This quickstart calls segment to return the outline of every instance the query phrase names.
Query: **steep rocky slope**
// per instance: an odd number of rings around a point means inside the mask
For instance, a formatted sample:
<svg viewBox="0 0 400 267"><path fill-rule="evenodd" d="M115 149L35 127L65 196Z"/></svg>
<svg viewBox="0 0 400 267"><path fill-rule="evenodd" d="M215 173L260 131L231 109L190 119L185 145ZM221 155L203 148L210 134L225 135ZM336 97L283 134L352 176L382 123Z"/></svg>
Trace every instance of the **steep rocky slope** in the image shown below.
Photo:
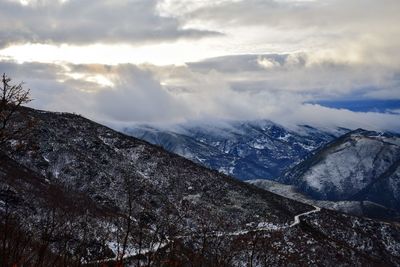
<svg viewBox="0 0 400 267"><path fill-rule="evenodd" d="M188 160L143 141L129 137L76 115L27 110L27 116L34 118L37 126L23 139L10 141L0 161L0 203L2 243L2 251L9 259L30 265L55 266L109 263L120 261L127 265L134 262L157 266L190 266L190 262L196 266L245 266L249 265L270 266L302 266L306 265L343 266L388 266L400 264L400 234L398 226L344 215L314 207L281 197L195 164ZM16 257L11 251L24 251L24 258ZM29 242L20 240L22 236L29 237Z"/></svg>
<svg viewBox="0 0 400 267"><path fill-rule="evenodd" d="M392 209L400 211L400 136L395 134L371 132L360 129L349 133L330 143L289 171L282 177L281 181L288 184L295 185L302 191L317 199L338 201L340 200L361 201L365 200L374 202Z"/></svg>

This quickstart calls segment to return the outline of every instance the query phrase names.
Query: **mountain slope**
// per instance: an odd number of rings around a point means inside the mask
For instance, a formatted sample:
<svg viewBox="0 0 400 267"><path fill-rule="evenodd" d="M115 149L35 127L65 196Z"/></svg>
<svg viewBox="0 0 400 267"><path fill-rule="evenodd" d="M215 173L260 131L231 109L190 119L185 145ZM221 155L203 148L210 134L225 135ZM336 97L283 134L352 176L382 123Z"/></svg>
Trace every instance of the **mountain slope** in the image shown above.
<svg viewBox="0 0 400 267"><path fill-rule="evenodd" d="M51 183L44 177L25 167L1 153L0 158L0 238L2 245L0 249L0 266L11 266L15 264L34 266L78 266L81 262L94 257L108 257L113 255L112 250L100 243L96 234L101 233L107 237L105 229L101 224L106 221L104 217L117 218L115 211L102 207L85 194L63 186L56 182ZM81 249L83 245L85 249Z"/></svg>
<svg viewBox="0 0 400 267"><path fill-rule="evenodd" d="M170 129L147 126L137 126L123 129L125 133L145 140L153 144L160 145L167 150L185 157L195 162L243 180L262 178L274 179L278 177L286 170L298 162L306 155L320 146L334 139L337 135L347 131L346 129L338 129L336 133L332 133L320 130L307 126L299 126L297 130L290 130L269 121L260 121L246 122L228 122L216 124L183 124Z"/></svg>
<svg viewBox="0 0 400 267"><path fill-rule="evenodd" d="M370 200L353 200L351 201L347 200L337 201L319 200L313 199L309 196L301 192L296 186L283 184L273 181L262 179L248 180L247 183L251 184L263 189L297 201L319 207L338 211L357 216L361 216L371 218L375 218L381 220L396 221L400 221L400 213L394 210L373 202Z"/></svg>
<svg viewBox="0 0 400 267"><path fill-rule="evenodd" d="M400 264L400 231L396 225L353 217L326 210L318 210L311 206L278 196L206 168L143 141L129 137L76 115L27 110L27 116L32 117L37 124L30 136L20 140L12 140L4 151L7 155L0 162L0 186L6 194L0 194L1 233L5 233L10 226L4 218L12 218L20 226L17 232L32 238L32 246L25 252L35 255L27 265L55 266L43 260L48 254L57 261L65 259L77 266L83 263L98 263L121 260L126 264L138 261L155 266L178 264L186 267L190 262L209 266L256 265L264 266L311 265L372 266ZM6 248L16 244L17 236L7 236ZM29 150L18 149L20 143L29 144ZM10 201L9 195L15 196Z"/></svg>
<svg viewBox="0 0 400 267"><path fill-rule="evenodd" d="M302 191L318 199L325 200L356 200L354 201L366 200L374 202L399 211L400 203L400 136L393 134L383 134L359 129L349 133L325 146L316 153L286 173L286 175L280 180L285 183L295 185Z"/></svg>

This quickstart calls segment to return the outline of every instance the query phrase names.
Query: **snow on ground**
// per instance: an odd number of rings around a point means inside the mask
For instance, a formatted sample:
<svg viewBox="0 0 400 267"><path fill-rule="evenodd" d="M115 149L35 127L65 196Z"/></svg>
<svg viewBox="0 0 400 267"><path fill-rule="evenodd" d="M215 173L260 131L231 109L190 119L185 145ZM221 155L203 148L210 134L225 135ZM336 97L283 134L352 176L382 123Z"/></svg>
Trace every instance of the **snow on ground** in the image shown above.
<svg viewBox="0 0 400 267"><path fill-rule="evenodd" d="M206 235L210 237L235 236L239 236L255 232L264 231L281 231L290 228L294 227L300 223L302 217L315 213L320 212L321 208L314 206L314 209L294 216L293 222L290 224L275 224L268 222L262 222L258 223L254 229L245 229L229 232L216 232ZM165 241L155 243L152 247L139 249L131 246L128 246L125 250L125 252L122 258L125 259L131 258L140 255L144 255L150 252L155 252L158 250L163 248L169 244L172 241L167 237ZM114 242L109 242L108 246L113 252L116 256L111 258L90 262L88 264L95 264L109 262L118 260L120 254L122 250L120 243ZM179 236L175 238L184 238L189 236ZM247 224L249 225L253 223Z"/></svg>

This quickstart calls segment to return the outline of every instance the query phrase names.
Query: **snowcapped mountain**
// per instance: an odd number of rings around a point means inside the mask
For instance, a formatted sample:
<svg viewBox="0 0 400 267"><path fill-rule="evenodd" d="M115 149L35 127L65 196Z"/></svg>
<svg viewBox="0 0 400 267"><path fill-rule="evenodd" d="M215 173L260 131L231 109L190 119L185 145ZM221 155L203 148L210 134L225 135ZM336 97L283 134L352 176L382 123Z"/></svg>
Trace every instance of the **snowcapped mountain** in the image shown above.
<svg viewBox="0 0 400 267"><path fill-rule="evenodd" d="M390 200L393 204L382 206L384 202L375 200L371 192L369 197L362 197L362 192L352 198L350 192L345 196L322 196L313 191L304 188L308 186L300 186L294 179L288 178L295 176L300 167L309 163L301 163L302 160L310 158L313 153L317 153L314 158L319 158L325 149L325 145L330 146L336 143L340 152L330 155L339 167L330 165L320 172L328 174L324 178L328 184L333 178L342 175L342 170L346 173L337 184L343 184L342 190L352 190L353 194L359 191L353 187L364 188L360 181L368 181L382 169L386 170L391 161L388 157L393 159L398 153L394 146L380 145L392 142L395 146L398 136L387 133L382 134L360 130L352 132L352 136L357 139L356 134L371 137L360 139L350 154L342 150L342 146L347 147L350 143L338 144L346 139L346 135L337 139L337 136L350 130L340 128L334 132L325 131L306 126L301 126L296 130L291 130L268 121L254 121L252 122L234 122L222 124L212 124L180 125L170 129L147 126L139 126L123 130L128 134L141 138L203 165L242 179L256 180L253 184L262 188L299 201L360 216L365 216L383 219L398 220L398 213L391 209L399 204L394 200ZM259 177L277 180L293 186L288 186L267 181L257 180ZM325 190L320 190L321 194L333 194ZM396 184L397 178L392 176L392 184ZM385 139L383 143L377 142L379 138ZM300 163L299 167L294 168L292 173L291 168ZM278 178L283 175L286 171L286 178ZM353 175L358 175L354 180Z"/></svg>
<svg viewBox="0 0 400 267"><path fill-rule="evenodd" d="M179 156L170 153L161 148L114 131L77 115L45 112L28 109L25 114L36 123L29 134L10 141L0 154L0 224L2 260L12 264L23 260L27 266L87 266L119 262L127 265L141 263L150 266L187 266L194 263L204 266L285 266L289 263L294 266L391 266L400 264L400 230L397 225L354 217L300 203L257 188L225 175L205 168Z"/></svg>
<svg viewBox="0 0 400 267"><path fill-rule="evenodd" d="M180 155L208 167L243 180L252 179L273 179L279 177L283 172L297 163L312 151L349 130L343 129L338 129L334 132L325 131L306 126L298 126L296 130L291 130L270 121L260 120L247 122L230 122L211 124L185 124L176 126L172 128L166 128L142 125L123 129L125 133L163 147L169 151Z"/></svg>
<svg viewBox="0 0 400 267"><path fill-rule="evenodd" d="M304 161L286 173L280 181L289 184L294 185L303 192L317 199L338 201L342 200L357 201L371 201L392 209L400 211L400 136L395 134L374 132L359 129L351 132L332 142L321 148L318 152L311 155Z"/></svg>

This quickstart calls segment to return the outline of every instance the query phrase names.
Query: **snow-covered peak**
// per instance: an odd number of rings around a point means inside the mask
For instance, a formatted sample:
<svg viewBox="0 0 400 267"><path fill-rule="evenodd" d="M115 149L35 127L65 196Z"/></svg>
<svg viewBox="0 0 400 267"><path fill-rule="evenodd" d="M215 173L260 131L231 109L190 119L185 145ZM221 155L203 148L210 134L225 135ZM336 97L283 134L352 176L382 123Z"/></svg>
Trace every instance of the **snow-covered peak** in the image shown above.
<svg viewBox="0 0 400 267"><path fill-rule="evenodd" d="M152 126L136 126L123 130L128 134L148 141L203 165L223 172L241 179L274 178L278 177L288 168L302 159L309 153L349 130L339 129L334 133L318 129L305 125L299 125L293 130L267 120L257 120L255 121L227 121L216 123L195 123L181 124L173 128L167 128Z"/></svg>
<svg viewBox="0 0 400 267"><path fill-rule="evenodd" d="M400 182L398 178L400 174L400 137L394 134L388 133L380 133L359 129L345 135L322 148L315 154L311 156L288 172L282 180L289 184L296 184L304 191L317 198L329 200L373 200L376 202L389 207L399 209L400 205Z"/></svg>

